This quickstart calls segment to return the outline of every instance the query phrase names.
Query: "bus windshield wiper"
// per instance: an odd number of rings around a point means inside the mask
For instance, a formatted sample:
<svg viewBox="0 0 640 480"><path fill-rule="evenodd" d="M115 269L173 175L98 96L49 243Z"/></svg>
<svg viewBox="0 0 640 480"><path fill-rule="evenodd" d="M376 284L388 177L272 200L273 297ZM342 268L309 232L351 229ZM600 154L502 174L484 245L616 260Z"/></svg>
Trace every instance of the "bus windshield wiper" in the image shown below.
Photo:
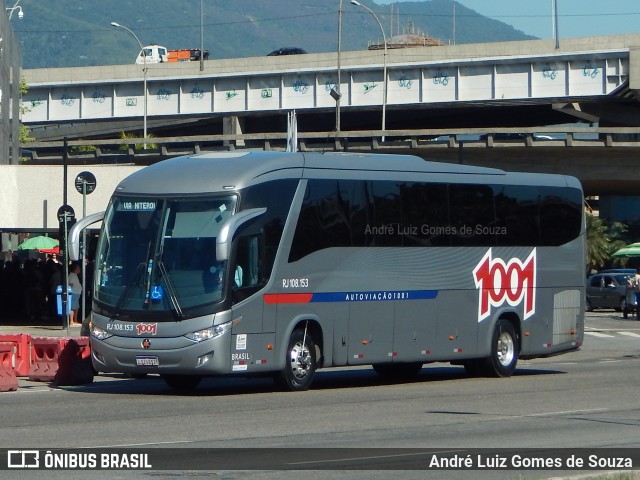
<svg viewBox="0 0 640 480"><path fill-rule="evenodd" d="M116 306L116 312L119 312L121 310L122 306L134 287L142 284L143 276L145 269L146 262L144 262L139 264L134 273L134 277L132 281L128 283L125 289L118 299Z"/></svg>
<svg viewBox="0 0 640 480"><path fill-rule="evenodd" d="M166 286L169 293L169 297L172 305L176 313L179 318L184 318L184 314L180 306L176 291L171 279L171 277L164 264L162 260L158 260L157 264L160 272L165 281Z"/></svg>

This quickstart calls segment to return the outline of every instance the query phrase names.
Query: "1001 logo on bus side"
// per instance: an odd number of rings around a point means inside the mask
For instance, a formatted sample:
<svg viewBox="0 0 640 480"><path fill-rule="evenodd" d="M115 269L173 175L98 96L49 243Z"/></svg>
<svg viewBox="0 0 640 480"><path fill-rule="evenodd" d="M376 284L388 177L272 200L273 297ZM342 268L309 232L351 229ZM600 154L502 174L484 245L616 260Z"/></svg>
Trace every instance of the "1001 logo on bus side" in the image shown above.
<svg viewBox="0 0 640 480"><path fill-rule="evenodd" d="M500 258L492 258L492 251L490 248L474 269L473 273L476 287L479 291L478 322L489 316L491 312L491 307L501 307L505 302L512 306L516 306L524 302L524 320L535 314L536 261L536 249L534 249L524 262L517 258L511 258L506 262Z"/></svg>

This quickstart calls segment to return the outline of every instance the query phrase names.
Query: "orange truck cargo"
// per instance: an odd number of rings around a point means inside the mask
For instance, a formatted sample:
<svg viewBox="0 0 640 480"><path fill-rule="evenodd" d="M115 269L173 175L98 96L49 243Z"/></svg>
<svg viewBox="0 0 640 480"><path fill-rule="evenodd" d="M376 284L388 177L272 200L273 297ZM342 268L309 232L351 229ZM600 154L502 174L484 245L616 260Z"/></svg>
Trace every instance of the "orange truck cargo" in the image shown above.
<svg viewBox="0 0 640 480"><path fill-rule="evenodd" d="M136 64L173 62L194 61L200 61L201 49L199 48L185 49L169 50L165 47L158 45L151 45L143 47L136 59ZM209 50L204 50L203 60L208 60L209 54Z"/></svg>

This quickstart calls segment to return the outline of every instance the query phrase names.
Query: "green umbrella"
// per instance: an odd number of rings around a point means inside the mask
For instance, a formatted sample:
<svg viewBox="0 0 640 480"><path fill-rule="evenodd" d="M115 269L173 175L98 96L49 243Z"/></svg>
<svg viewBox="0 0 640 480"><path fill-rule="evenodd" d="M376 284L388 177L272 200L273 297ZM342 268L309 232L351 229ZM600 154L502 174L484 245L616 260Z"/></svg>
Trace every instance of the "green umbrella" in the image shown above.
<svg viewBox="0 0 640 480"><path fill-rule="evenodd" d="M612 257L640 257L640 243L634 243L624 247L612 254Z"/></svg>
<svg viewBox="0 0 640 480"><path fill-rule="evenodd" d="M53 238L45 236L38 236L29 238L22 243L18 247L19 250L36 250L51 249L59 245L59 241Z"/></svg>

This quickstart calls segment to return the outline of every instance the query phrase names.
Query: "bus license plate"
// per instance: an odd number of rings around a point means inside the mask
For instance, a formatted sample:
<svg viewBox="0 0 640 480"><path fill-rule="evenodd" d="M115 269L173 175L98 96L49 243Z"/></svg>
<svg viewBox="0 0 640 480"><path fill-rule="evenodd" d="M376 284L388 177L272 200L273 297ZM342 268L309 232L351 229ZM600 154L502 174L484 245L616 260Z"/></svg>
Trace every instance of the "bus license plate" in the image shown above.
<svg viewBox="0 0 640 480"><path fill-rule="evenodd" d="M159 366L159 360L157 356L137 356L136 359L136 365L139 366Z"/></svg>

